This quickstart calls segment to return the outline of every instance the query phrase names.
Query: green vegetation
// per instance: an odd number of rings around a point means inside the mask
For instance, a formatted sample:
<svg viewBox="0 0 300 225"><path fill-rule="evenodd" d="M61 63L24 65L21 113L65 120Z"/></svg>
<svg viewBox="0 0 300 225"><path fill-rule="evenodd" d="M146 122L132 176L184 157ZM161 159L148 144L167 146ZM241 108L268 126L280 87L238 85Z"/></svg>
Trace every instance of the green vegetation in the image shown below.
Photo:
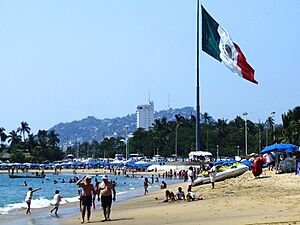
<svg viewBox="0 0 300 225"><path fill-rule="evenodd" d="M175 155L176 135L177 132L177 155L186 157L190 151L195 149L195 117L186 118L180 115L176 115L176 121L169 121L165 118L155 120L152 128L148 131L141 129L137 129L129 140L128 145L130 153L142 153L147 156L151 156L158 154L165 156ZM64 155L58 146L59 140L58 134L53 130L47 131L43 130L39 130L37 135L31 134L29 126L26 122L22 122L21 127L16 130L11 131L7 136L4 128L0 128L0 136L1 150L8 149L11 156L11 161L18 162L42 162L46 160L52 161L62 159ZM238 154L245 155L245 120L238 115L232 122L224 119L213 120L208 113L204 113L203 122L200 127L201 137L201 150L205 151L209 151L216 156L217 146L221 156L230 157ZM276 143L290 143L300 146L300 107L297 107L282 115L283 124L274 125L274 120L271 116L263 123L257 123L247 120L247 127L248 153L258 153L264 146ZM77 157L103 158L112 157L117 153L123 153L125 156L126 142L124 137L106 137L101 142L95 141L76 144L67 148L66 153L73 154ZM5 141L11 145L4 146Z"/></svg>
<svg viewBox="0 0 300 225"><path fill-rule="evenodd" d="M16 130L18 131L13 130L7 135L3 127L0 128L0 139L1 145L0 152L3 150L8 150L8 153L10 153L11 157L10 161L23 163L24 162L41 163L47 160L51 161L60 160L64 158L64 154L58 146L59 142L58 134L53 130L48 131L44 130L39 130L36 136L30 132L30 128L27 122L21 122L21 126ZM6 140L9 146L3 145ZM25 137L27 133L27 138Z"/></svg>
<svg viewBox="0 0 300 225"><path fill-rule="evenodd" d="M158 154L165 156L170 156L175 154L175 150L176 128L177 130L177 155L186 157L190 151L195 149L195 117L185 118L180 115L176 115L176 121L167 121L166 118L156 119L152 129L146 131L142 129L138 129L133 133L133 137L129 139L128 146L131 153L142 153L147 156L151 156ZM209 151L216 156L217 146L221 156L230 157L237 155L245 155L245 120L239 116L230 122L225 119L219 119L215 122L208 113L204 113L204 120L200 127L201 137L201 151ZM275 125L273 117L269 116L264 123L257 123L247 120L247 129L248 153L258 153L265 146L275 143L290 143L300 145L300 107L296 107L295 109L291 110L286 114L282 114L283 125ZM96 142L79 144L73 148L69 147L66 153L71 153L80 157L114 157L114 153L123 153L125 156L125 150L126 146L123 138L117 137L106 138L100 143Z"/></svg>

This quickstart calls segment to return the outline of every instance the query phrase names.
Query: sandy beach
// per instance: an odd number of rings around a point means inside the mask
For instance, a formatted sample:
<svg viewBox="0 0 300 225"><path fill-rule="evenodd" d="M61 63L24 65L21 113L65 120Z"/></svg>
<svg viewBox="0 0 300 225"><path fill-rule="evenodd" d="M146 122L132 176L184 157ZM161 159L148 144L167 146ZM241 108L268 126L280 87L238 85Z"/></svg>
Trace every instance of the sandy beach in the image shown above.
<svg viewBox="0 0 300 225"><path fill-rule="evenodd" d="M106 223L127 225L156 224L260 224L300 224L300 177L293 174L282 174L266 173L260 178L254 179L251 173L248 172L239 177L216 183L216 187L213 191L210 185L205 185L192 188L198 194L202 194L204 200L191 202L181 201L162 203L164 199L164 190L155 191L145 196L114 204L111 217L112 221ZM62 225L80 224L80 215L75 216L61 221ZM91 219L92 223L100 223L103 218L101 210L94 211ZM174 185L169 187L172 191L176 191L178 185ZM181 184L184 190L187 186L186 182Z"/></svg>
<svg viewBox="0 0 300 225"><path fill-rule="evenodd" d="M163 203L165 190L158 190L154 191L150 189L148 195L124 201L116 201L112 209L111 221L104 223L115 224L135 225L148 224L187 224L191 225L202 224L275 224L300 224L300 177L293 174L278 174L266 172L262 174L260 178L255 179L250 171L242 175L242 176L216 183L215 189L211 189L211 184L194 187L193 190L197 195L203 195L203 200L190 202L182 201L176 201ZM48 216L48 208L37 209L29 216L21 215L9 217L1 218L0 224L31 225L41 225L50 220L53 225L67 225L80 224L80 216L77 203L61 205L58 218ZM98 208L92 212L91 223L96 224L102 223L103 216L98 202ZM175 193L178 187L181 186L185 192L187 188L187 183L181 183L167 187ZM89 174L105 172L97 170L79 170L76 172Z"/></svg>

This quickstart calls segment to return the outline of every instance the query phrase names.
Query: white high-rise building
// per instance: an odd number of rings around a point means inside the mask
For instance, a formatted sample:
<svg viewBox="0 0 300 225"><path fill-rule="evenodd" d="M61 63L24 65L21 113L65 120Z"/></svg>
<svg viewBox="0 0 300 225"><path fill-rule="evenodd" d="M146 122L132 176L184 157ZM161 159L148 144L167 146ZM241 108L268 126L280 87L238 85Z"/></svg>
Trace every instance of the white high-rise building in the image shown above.
<svg viewBox="0 0 300 225"><path fill-rule="evenodd" d="M136 109L137 117L137 128L142 128L146 130L150 130L148 129L154 125L152 125L154 122L154 105L153 101L148 101L150 102L146 105L137 105Z"/></svg>

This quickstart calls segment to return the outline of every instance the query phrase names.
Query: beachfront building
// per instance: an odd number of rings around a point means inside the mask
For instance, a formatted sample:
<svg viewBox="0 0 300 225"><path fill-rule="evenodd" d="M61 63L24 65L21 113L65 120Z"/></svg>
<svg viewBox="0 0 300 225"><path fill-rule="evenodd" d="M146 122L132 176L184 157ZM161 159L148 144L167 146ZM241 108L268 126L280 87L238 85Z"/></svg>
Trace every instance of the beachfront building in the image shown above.
<svg viewBox="0 0 300 225"><path fill-rule="evenodd" d="M152 125L154 122L154 105L153 101L149 101L149 103L145 105L137 105L136 109L137 119L137 128L142 128L146 130L149 130L150 127L152 127Z"/></svg>

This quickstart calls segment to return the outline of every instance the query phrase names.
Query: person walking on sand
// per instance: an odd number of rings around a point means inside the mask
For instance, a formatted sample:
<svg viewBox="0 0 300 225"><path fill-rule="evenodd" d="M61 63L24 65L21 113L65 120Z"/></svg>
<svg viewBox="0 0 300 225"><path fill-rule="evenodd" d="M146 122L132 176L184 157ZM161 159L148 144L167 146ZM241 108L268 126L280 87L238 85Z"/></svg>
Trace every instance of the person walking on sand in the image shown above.
<svg viewBox="0 0 300 225"><path fill-rule="evenodd" d="M51 210L49 214L50 214L50 216L55 209L55 214L56 216L59 208L59 207L62 197L59 193L59 190L56 190L55 193L53 200L54 202L54 206Z"/></svg>
<svg viewBox="0 0 300 225"><path fill-rule="evenodd" d="M91 177L88 177L84 176L79 180L77 181L77 185L80 187L82 187L82 218L81 223L84 223L85 215L86 210L87 212L87 220L88 224L90 222L91 210L92 203L93 199L92 195L94 194L95 196L95 192L93 184L91 182ZM86 178L86 182L85 183L81 182Z"/></svg>
<svg viewBox="0 0 300 225"><path fill-rule="evenodd" d="M26 195L25 201L27 205L27 209L26 214L31 214L31 213L30 209L31 211L30 205L31 207L31 202L33 195L33 193L41 189L42 188L38 188L34 190L30 187L29 186L28 191Z"/></svg>
<svg viewBox="0 0 300 225"><path fill-rule="evenodd" d="M148 188L149 184L148 178L145 178L144 181L144 194L145 196L148 192Z"/></svg>
<svg viewBox="0 0 300 225"><path fill-rule="evenodd" d="M109 221L111 220L110 217L112 201L115 201L116 199L116 193L114 184L109 181L108 182L108 177L109 176L105 175L102 177L103 181L99 186L99 190L101 198L101 203L103 210L104 218L103 222L105 221Z"/></svg>

